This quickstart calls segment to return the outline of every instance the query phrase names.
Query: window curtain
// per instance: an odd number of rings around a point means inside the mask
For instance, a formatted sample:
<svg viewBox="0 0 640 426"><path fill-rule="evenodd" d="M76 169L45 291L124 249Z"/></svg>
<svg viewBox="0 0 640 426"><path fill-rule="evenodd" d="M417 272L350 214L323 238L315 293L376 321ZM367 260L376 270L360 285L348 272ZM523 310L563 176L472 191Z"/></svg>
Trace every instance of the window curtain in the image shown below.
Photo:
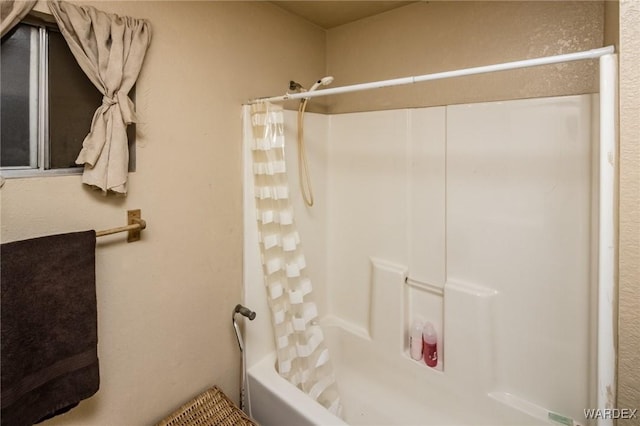
<svg viewBox="0 0 640 426"><path fill-rule="evenodd" d="M274 332L277 357L278 373L295 385L334 414L341 416L342 407L329 355L321 328L316 322L318 313L316 305L312 299L312 284L305 272L306 264L293 214L293 206L290 200L285 160L284 125L282 108L265 102L251 106L250 115L252 134L244 137L251 137L257 221L264 279Z"/></svg>
<svg viewBox="0 0 640 426"><path fill-rule="evenodd" d="M106 13L89 6L77 6L66 2L52 1L49 6L67 43L80 66L92 82L103 95L102 105L96 110L91 125L91 130L84 140L82 149L76 161L77 164L84 164L83 183L94 186L105 192L110 191L126 195L129 157L126 129L129 124L136 122L134 105L128 95L140 72L146 52L151 40L151 30L149 21Z"/></svg>
<svg viewBox="0 0 640 426"><path fill-rule="evenodd" d="M38 0L21 0L17 1L13 0L0 0L0 37L2 37L25 17L32 9Z"/></svg>

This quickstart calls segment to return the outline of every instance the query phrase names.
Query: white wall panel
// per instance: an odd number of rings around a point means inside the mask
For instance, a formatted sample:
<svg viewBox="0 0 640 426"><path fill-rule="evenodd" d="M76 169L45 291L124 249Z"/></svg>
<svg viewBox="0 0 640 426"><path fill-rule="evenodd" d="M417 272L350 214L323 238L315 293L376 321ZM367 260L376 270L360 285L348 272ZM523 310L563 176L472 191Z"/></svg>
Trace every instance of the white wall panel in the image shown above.
<svg viewBox="0 0 640 426"><path fill-rule="evenodd" d="M306 131L316 199L313 209L306 208L298 195L294 114L287 113L287 164L297 220L317 301L329 323L340 325L348 333L355 334L361 348L398 365L407 364L442 387L471 398L506 419L526 413L546 423L548 410L579 420L585 418L582 409L590 406L594 359L593 316L594 278L590 260L594 253L592 237L597 214L593 197L593 153L592 96L585 95L405 110L347 114L325 117L310 115ZM441 372L409 359L407 332L413 318L429 319L437 327ZM261 332L253 323L247 333ZM403 285L404 270L410 285Z"/></svg>
<svg viewBox="0 0 640 426"><path fill-rule="evenodd" d="M332 116L329 134L329 167L328 180L329 208L328 237L330 312L358 327L369 328L369 302L371 298L371 271L369 258L374 257L398 264L407 265L406 225L407 200L407 110L348 114Z"/></svg>
<svg viewBox="0 0 640 426"><path fill-rule="evenodd" d="M435 107L409 110L410 117L409 174L409 201L408 218L409 274L412 279L443 287L446 279L445 250L445 196L446 120L446 107Z"/></svg>
<svg viewBox="0 0 640 426"><path fill-rule="evenodd" d="M447 107L447 267L449 279L472 283L497 290L494 314L496 387L562 414L579 418L589 403L589 360L591 348L589 340L590 257L591 201L591 99L588 95L562 98L538 99Z"/></svg>

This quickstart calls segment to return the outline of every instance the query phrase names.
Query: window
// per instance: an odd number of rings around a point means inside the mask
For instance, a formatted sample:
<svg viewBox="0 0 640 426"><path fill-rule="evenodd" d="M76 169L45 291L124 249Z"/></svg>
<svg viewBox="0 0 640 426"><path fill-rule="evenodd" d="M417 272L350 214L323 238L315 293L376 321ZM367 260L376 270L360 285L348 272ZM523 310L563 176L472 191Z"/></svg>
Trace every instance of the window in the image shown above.
<svg viewBox="0 0 640 426"><path fill-rule="evenodd" d="M81 149L83 140L89 131L94 113L102 102L102 95L80 68L62 35L54 24L35 20L26 20L18 25L2 38L0 52L0 95L0 165L4 177L68 173L81 173L82 167L75 164L75 160ZM132 146L135 135L135 127L129 126L128 132L130 148L130 172L134 163Z"/></svg>

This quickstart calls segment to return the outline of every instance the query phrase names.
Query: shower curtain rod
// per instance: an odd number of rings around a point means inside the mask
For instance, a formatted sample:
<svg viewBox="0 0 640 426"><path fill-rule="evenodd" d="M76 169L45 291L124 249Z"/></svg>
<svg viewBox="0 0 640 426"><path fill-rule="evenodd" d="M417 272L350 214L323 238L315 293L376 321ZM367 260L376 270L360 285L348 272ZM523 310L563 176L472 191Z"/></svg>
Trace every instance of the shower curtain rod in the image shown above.
<svg viewBox="0 0 640 426"><path fill-rule="evenodd" d="M303 99L351 92L418 83L428 81L508 70L589 59L595 59L608 54L612 54L616 51L612 45L607 47L572 53L517 61L436 73L364 83L306 92L295 93L278 96L252 99L247 103L252 104L263 102L280 102L288 100Z"/></svg>

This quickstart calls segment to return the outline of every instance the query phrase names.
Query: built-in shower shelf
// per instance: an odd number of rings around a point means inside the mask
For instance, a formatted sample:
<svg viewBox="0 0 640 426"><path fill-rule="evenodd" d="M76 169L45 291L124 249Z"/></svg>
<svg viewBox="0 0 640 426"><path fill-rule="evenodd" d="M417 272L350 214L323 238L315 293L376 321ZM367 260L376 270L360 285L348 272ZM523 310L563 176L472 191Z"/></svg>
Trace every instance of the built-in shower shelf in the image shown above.
<svg viewBox="0 0 640 426"><path fill-rule="evenodd" d="M440 371L444 370L444 354L443 350L444 338L444 290L443 286L412 278L407 276L404 281L403 291L404 295L404 321L406 329L406 334L404 350L404 355L411 361L422 367L436 371ZM436 367L431 367L422 361L413 360L410 356L409 351L410 340L409 335L412 325L415 320L419 320L424 323L429 322L433 325L437 335L437 345L438 363Z"/></svg>
<svg viewBox="0 0 640 426"><path fill-rule="evenodd" d="M418 361L411 358L409 351L405 350L402 355L404 359L410 362L411 364L416 366L421 369L425 369L428 371L442 375L444 374L441 361L439 361L436 367L431 367L426 364L423 360Z"/></svg>

